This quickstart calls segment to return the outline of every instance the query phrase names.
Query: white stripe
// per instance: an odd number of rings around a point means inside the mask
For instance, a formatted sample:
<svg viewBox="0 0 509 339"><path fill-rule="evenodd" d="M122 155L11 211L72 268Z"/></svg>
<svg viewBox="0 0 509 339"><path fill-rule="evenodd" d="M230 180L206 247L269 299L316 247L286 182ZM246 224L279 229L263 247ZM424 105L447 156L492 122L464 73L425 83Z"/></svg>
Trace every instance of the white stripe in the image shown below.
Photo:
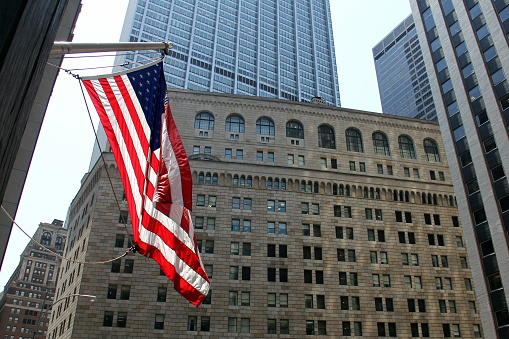
<svg viewBox="0 0 509 339"><path fill-rule="evenodd" d="M175 267L176 272L180 276L194 288L204 295L207 295L210 287L210 284L205 279L182 260L178 256L173 249L166 244L158 235L143 228L140 231L140 240L152 245L157 248L168 262Z"/></svg>
<svg viewBox="0 0 509 339"><path fill-rule="evenodd" d="M132 193L137 215L141 223L141 215L140 211L142 204L142 197L140 193L138 184L134 169L130 160L128 151L124 141L117 121L108 99L99 81L91 81L105 110L108 119L114 132L115 138L119 146L119 150L124 163L129 182L132 188L131 191Z"/></svg>
<svg viewBox="0 0 509 339"><path fill-rule="evenodd" d="M162 154L169 176L171 195L172 203L177 205L184 206L180 168L171 143L169 135L168 126L164 122L162 132ZM164 114L164 118L166 118L166 114ZM166 122L166 119L163 120Z"/></svg>
<svg viewBox="0 0 509 339"><path fill-rule="evenodd" d="M176 209L171 209L170 212L176 218L171 218L155 208L153 202L147 197L144 205L146 212L153 218L158 221L170 232L174 234L177 239L194 252L195 252L194 241L194 235L192 238L180 225L180 223L182 212L177 212ZM192 229L192 220L188 214L189 219L190 227ZM144 226L143 225L139 224L139 233ZM179 209L182 211L182 208ZM180 214L180 218L178 217Z"/></svg>
<svg viewBox="0 0 509 339"><path fill-rule="evenodd" d="M115 79L111 78L107 79L111 87L116 100L121 111L121 113L124 119L133 143L133 147L141 167L142 173L146 173L147 163L148 160L141 146L141 138L145 138L148 144L150 141L150 128L145 120L145 116L130 82L127 76L123 75L121 78L127 90L131 96L131 99L136 110L136 114L141 124L144 135L140 136L135 128L135 124L132 118L125 101L116 83ZM147 154L150 150L146 150ZM129 164L133 161L129 160Z"/></svg>

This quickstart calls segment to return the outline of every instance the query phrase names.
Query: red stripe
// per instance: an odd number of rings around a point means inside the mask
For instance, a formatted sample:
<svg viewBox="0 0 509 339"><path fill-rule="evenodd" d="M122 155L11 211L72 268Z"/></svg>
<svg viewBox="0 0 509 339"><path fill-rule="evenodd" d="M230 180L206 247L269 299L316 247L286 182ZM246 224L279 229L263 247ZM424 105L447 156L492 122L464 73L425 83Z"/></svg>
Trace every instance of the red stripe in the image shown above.
<svg viewBox="0 0 509 339"><path fill-rule="evenodd" d="M131 164L137 181L139 193L143 196L144 191L146 166L142 167L138 158L134 142L145 140L146 143L146 135L138 135L138 138L134 139L131 135L127 126L127 124L111 87L107 79L99 79L107 98L110 103L112 111L116 118L119 129L121 133L121 137L124 141L129 157L129 159L124 159L126 164Z"/></svg>
<svg viewBox="0 0 509 339"><path fill-rule="evenodd" d="M168 104L165 105L166 117L166 122L169 136L172 147L180 169L180 176L182 183L182 194L184 206L190 211L192 211L192 178L189 164L188 159L183 146L176 126L172 116L170 108Z"/></svg>
<svg viewBox="0 0 509 339"><path fill-rule="evenodd" d="M118 167L119 172L123 183L131 219L132 225L139 225L139 217L136 211L134 199L132 193L132 188L127 174L126 167L121 154L119 148L114 132L104 107L91 81L83 81L84 85L88 92L97 111L104 129L107 136ZM137 227L133 227L134 237L135 239L139 239L139 233Z"/></svg>
<svg viewBox="0 0 509 339"><path fill-rule="evenodd" d="M137 133L145 158L149 158L148 157L149 144L147 138L143 129L143 126L138 114L139 114L134 105L127 89L123 81L123 78L119 76L114 77L114 78L124 100Z"/></svg>
<svg viewBox="0 0 509 339"><path fill-rule="evenodd" d="M149 231L158 235L163 240L166 245L174 250L179 258L185 262L189 267L208 281L207 275L201 265L199 256L180 241L177 237L158 221L154 218L152 218L144 209L142 219L142 226Z"/></svg>

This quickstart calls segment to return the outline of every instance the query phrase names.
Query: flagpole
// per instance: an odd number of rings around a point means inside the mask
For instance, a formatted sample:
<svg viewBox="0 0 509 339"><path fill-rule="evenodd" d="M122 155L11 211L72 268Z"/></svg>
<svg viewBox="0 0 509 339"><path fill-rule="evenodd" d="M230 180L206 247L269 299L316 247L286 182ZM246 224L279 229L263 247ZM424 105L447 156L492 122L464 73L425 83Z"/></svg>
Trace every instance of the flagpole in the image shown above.
<svg viewBox="0 0 509 339"><path fill-rule="evenodd" d="M168 54L168 50L173 48L173 43L169 42L126 42L104 43L80 43L61 41L55 41L50 53L50 54L55 55L62 54L83 53L106 52L131 51L146 50L161 50L166 54Z"/></svg>

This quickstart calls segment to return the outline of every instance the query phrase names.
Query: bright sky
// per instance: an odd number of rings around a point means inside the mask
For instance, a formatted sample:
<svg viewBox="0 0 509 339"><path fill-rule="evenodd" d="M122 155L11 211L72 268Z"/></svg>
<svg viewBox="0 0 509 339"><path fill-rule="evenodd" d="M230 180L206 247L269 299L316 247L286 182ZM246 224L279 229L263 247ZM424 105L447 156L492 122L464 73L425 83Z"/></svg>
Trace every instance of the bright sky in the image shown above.
<svg viewBox="0 0 509 339"><path fill-rule="evenodd" d="M17 214L16 220L29 234L33 234L40 222L51 223L53 219L65 220L68 207L80 187L80 181L88 169L94 141L93 131L89 119L78 81L62 72L57 80L48 108L38 141ZM409 0L330 0L338 68L339 85L342 107L381 112L381 107L371 49L410 14ZM82 0L83 6L74 33L74 42L118 42L128 0ZM19 258L29 239L14 226L0 274L0 292L19 263ZM79 68L109 66L113 65L113 57L108 58L91 58L69 59L64 61L63 68ZM106 68L90 72L80 71L79 75L90 74L105 74L110 70ZM91 111L94 121L98 121L95 111Z"/></svg>

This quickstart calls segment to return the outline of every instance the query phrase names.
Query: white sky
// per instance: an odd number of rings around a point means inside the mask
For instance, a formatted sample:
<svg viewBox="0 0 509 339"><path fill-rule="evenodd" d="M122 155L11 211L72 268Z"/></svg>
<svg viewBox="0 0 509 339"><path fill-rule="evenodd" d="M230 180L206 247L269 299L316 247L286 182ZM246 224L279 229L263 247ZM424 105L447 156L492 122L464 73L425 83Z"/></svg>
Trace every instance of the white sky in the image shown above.
<svg viewBox="0 0 509 339"><path fill-rule="evenodd" d="M29 234L33 234L40 222L51 223L53 219L65 220L68 207L80 187L80 180L87 171L94 142L93 132L78 81L65 73L61 73L57 80L48 108L38 141L17 214L16 220ZM371 50L380 41L398 24L410 14L409 0L330 0L336 51L341 102L343 107L377 112L381 112L381 108L375 71ZM128 0L82 0L83 6L74 33L74 42L118 42ZM14 226L0 274L0 292L19 262L19 257L29 240ZM107 58L67 59L61 67L68 68L80 68L113 65L113 57ZM93 75L107 73L109 68L91 71ZM97 122L96 114L92 107L91 114ZM80 75L89 74L81 70Z"/></svg>

